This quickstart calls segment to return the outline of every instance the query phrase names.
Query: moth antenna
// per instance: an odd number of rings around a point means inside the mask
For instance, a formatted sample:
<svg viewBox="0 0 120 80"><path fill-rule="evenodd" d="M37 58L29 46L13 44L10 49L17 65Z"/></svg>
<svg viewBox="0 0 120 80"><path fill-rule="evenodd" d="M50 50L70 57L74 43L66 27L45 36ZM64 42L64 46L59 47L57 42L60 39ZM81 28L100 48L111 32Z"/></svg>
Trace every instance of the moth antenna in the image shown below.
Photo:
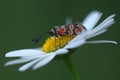
<svg viewBox="0 0 120 80"><path fill-rule="evenodd" d="M42 37L45 37L42 35L45 35L49 33L50 32L47 32L43 33L39 35L32 39L33 40L31 41L36 43L42 39Z"/></svg>

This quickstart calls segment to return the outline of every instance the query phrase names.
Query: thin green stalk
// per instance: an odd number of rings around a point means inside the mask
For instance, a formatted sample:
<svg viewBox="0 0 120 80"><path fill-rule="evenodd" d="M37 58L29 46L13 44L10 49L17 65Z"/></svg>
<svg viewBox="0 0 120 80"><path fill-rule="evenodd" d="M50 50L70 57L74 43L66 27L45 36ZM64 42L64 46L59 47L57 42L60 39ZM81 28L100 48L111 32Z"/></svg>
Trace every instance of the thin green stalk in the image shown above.
<svg viewBox="0 0 120 80"><path fill-rule="evenodd" d="M66 65L70 72L72 73L73 77L74 80L80 80L80 77L73 64L70 58L70 57L69 53L67 56L66 54L64 58L63 58Z"/></svg>

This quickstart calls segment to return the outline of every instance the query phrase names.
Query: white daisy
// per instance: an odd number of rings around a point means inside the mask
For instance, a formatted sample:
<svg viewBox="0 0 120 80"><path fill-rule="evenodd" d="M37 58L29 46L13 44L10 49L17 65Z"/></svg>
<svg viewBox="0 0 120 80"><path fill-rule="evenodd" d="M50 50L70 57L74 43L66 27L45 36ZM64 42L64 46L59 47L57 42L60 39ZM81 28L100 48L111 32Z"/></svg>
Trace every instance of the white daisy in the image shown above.
<svg viewBox="0 0 120 80"><path fill-rule="evenodd" d="M88 39L101 34L107 31L107 28L113 24L115 22L114 19L115 14L112 15L105 19L102 23L95 27L95 26L101 17L102 15L103 14L97 11L94 11L90 13L85 19L82 24L83 25L85 26L86 30L79 34L80 35L75 36L75 37L71 35L56 37L56 38L51 37L47 39L45 44L44 44L42 48L36 49L26 49L18 50L9 52L4 56L7 57L20 57L20 58L15 60L9 61L5 64L5 66L17 64L22 63L29 62L19 68L19 71L24 71L30 68L32 68L34 70L46 65L47 64L52 60L53 60L56 55L63 55L68 53L69 51L69 49L77 48L82 45L88 43L112 43L117 44L117 42L113 41L105 40L89 41L87 41Z"/></svg>

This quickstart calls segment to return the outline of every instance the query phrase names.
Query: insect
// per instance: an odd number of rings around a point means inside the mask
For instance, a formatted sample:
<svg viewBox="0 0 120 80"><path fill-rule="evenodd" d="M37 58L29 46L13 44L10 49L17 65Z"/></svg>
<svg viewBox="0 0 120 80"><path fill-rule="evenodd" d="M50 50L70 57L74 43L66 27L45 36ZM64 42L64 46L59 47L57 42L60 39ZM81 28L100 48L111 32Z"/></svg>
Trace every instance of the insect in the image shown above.
<svg viewBox="0 0 120 80"><path fill-rule="evenodd" d="M78 23L74 23L74 24L71 23L72 21L71 17L70 19L69 17L66 21L66 25L60 26L54 26L51 30L47 32L48 34L49 32L50 36L55 37L67 35L77 35L81 33L81 32L85 30L85 28L82 24ZM35 43L39 41L40 39L39 35L38 37L35 37L32 41L36 42ZM44 35L44 34L43 33L43 35Z"/></svg>
<svg viewBox="0 0 120 80"><path fill-rule="evenodd" d="M81 32L85 30L85 28L82 24L78 23L74 23L76 24L70 24L62 26L57 26L53 27L50 31L50 35L54 37L63 36L67 34L68 35L77 35L81 33Z"/></svg>

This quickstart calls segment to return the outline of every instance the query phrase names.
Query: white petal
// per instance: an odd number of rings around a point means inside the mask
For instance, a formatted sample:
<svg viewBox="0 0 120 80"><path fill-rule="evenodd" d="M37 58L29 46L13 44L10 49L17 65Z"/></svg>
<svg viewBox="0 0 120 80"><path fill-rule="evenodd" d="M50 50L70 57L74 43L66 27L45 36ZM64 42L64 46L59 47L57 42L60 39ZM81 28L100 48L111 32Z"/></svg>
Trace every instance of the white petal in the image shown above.
<svg viewBox="0 0 120 80"><path fill-rule="evenodd" d="M19 71L24 71L33 66L33 65L41 60L40 58L37 59L32 61L26 64L19 68Z"/></svg>
<svg viewBox="0 0 120 80"><path fill-rule="evenodd" d="M35 70L41 67L46 65L47 64L54 58L56 54L53 53L43 59L38 63L34 66L33 65L33 70Z"/></svg>
<svg viewBox="0 0 120 80"><path fill-rule="evenodd" d="M110 20L102 25L99 26L89 32L90 33L83 38L87 39L93 37L94 34L96 36L106 31L106 29L105 28L113 24L114 23L113 19L111 20Z"/></svg>
<svg viewBox="0 0 120 80"><path fill-rule="evenodd" d="M30 49L21 49L23 50L18 50L9 52L4 56L9 57L17 57L30 56L34 56L37 55L35 56L40 55L46 54L44 52L40 50Z"/></svg>
<svg viewBox="0 0 120 80"><path fill-rule="evenodd" d="M111 15L104 20L103 23L105 23L110 20L114 18L115 16L115 14L114 14L112 15Z"/></svg>
<svg viewBox="0 0 120 80"><path fill-rule="evenodd" d="M93 30L96 31L105 29L111 25L115 22L114 19L115 15L114 14L110 16L105 19L102 23L95 27L92 31L93 33Z"/></svg>
<svg viewBox="0 0 120 80"><path fill-rule="evenodd" d="M18 64L30 61L31 60L33 59L25 59L21 58L19 59L8 61L5 65L5 66Z"/></svg>
<svg viewBox="0 0 120 80"><path fill-rule="evenodd" d="M71 43L67 43L69 44L64 47L67 49L71 49L76 48L84 44L85 44L85 40L80 40L78 41L78 40Z"/></svg>
<svg viewBox="0 0 120 80"><path fill-rule="evenodd" d="M25 57L25 56L18 59L13 60L9 61L5 64L5 66L18 64L27 62L38 58L41 59L44 57L45 57L49 54L43 54L45 55L40 55L36 56L32 55L34 56Z"/></svg>
<svg viewBox="0 0 120 80"><path fill-rule="evenodd" d="M88 33L92 34L96 34L95 33L100 31L109 27L113 24L114 24L115 21L113 20L115 19L111 19L111 20L104 22L104 21L92 30Z"/></svg>
<svg viewBox="0 0 120 80"><path fill-rule="evenodd" d="M116 44L118 43L114 41L104 40L99 40L95 41L86 41L86 43L96 44L97 43L111 43Z"/></svg>
<svg viewBox="0 0 120 80"><path fill-rule="evenodd" d="M113 23L114 25L115 20L114 22L114 19L111 19L107 21L102 23L96 27L98 30L104 29L110 27Z"/></svg>
<svg viewBox="0 0 120 80"><path fill-rule="evenodd" d="M68 50L63 48L64 49L59 49L54 53L57 55L62 55L68 53Z"/></svg>
<svg viewBox="0 0 120 80"><path fill-rule="evenodd" d="M84 39L88 39L101 34L105 32L106 30L107 32L107 28L115 22L113 18L115 15L112 15L110 16L103 21L103 22L93 29L91 30L85 31L81 34L76 37L77 40Z"/></svg>
<svg viewBox="0 0 120 80"><path fill-rule="evenodd" d="M85 27L87 30L91 30L96 24L101 17L102 13L98 12L99 11L94 11L89 14L88 15L85 19L84 21L83 19L83 23L82 23Z"/></svg>
<svg viewBox="0 0 120 80"><path fill-rule="evenodd" d="M102 31L97 32L94 34L89 34L83 39L88 39L94 37L103 33L107 31L106 29L104 30L100 30Z"/></svg>

